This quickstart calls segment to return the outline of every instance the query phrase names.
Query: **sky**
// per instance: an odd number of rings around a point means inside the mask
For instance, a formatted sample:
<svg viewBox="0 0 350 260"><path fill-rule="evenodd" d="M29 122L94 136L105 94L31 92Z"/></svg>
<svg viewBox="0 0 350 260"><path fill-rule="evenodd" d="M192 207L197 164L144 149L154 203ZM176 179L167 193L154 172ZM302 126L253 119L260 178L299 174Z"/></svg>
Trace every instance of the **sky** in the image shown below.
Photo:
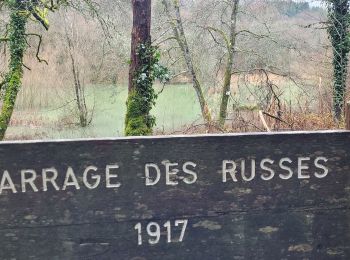
<svg viewBox="0 0 350 260"><path fill-rule="evenodd" d="M321 2L323 1L315 0L310 0L307 2L310 2L310 6L320 6L323 4Z"/></svg>
<svg viewBox="0 0 350 260"><path fill-rule="evenodd" d="M310 6L323 6L322 0L294 0L292 1L299 2L309 2Z"/></svg>

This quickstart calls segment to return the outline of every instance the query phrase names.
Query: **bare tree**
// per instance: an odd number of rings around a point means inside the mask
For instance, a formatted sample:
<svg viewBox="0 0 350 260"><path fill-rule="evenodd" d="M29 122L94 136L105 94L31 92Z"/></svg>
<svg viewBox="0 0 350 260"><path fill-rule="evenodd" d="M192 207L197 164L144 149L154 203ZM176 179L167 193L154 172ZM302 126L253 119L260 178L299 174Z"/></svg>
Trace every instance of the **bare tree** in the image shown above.
<svg viewBox="0 0 350 260"><path fill-rule="evenodd" d="M168 0L161 0L165 8L166 13L168 17L170 25L172 29L174 38L177 42L181 50L183 56L185 60L188 70L191 75L193 84L193 88L195 89L200 106L203 119L204 119L207 124L211 124L212 120L208 105L205 99L201 85L198 79L198 77L194 67L192 58L190 50L185 33L182 19L180 11L180 0L173 0L171 5L169 4ZM175 13L175 16L173 16L171 10L171 6Z"/></svg>
<svg viewBox="0 0 350 260"><path fill-rule="evenodd" d="M83 0L79 1L59 0L51 1L43 0L0 0L0 9L6 7L10 12L10 20L7 31L4 36L0 36L0 41L8 43L10 54L10 58L8 71L3 79L0 83L0 89L3 93L3 102L0 115L0 141L4 138L13 113L18 93L22 86L23 68L29 69L23 62L28 43L27 38L31 36L35 36L39 39L37 47L36 57L39 62L47 62L39 57L40 50L42 42L42 37L40 34L27 32L27 25L29 21L33 20L38 23L47 30L49 29L48 13L57 11L62 5L69 5L76 9L79 9L76 5L82 4L86 6L88 10L91 10L92 14L100 17L95 7L95 2L92 0Z"/></svg>
<svg viewBox="0 0 350 260"><path fill-rule="evenodd" d="M66 15L63 16L64 21L65 37L67 45L67 48L71 63L71 69L73 77L74 82L75 98L77 106L79 119L79 123L81 127L85 127L92 122L92 115L90 119L88 117L89 115L86 103L85 89L85 85L81 83L80 68L79 63L76 58L76 51L79 47L76 38L78 37L76 28L74 26L74 20L68 24L68 20Z"/></svg>
<svg viewBox="0 0 350 260"><path fill-rule="evenodd" d="M227 114L227 110L228 102L230 95L231 80L232 76L232 71L234 62L234 58L237 32L237 19L239 3L239 0L231 0L225 2L231 13L229 23L229 36L223 31L219 29L211 27L207 27L209 31L213 31L219 34L224 40L227 51L227 61L225 69L224 78L224 82L222 90L222 94L221 99L219 115L219 123L220 127L224 127L225 122Z"/></svg>

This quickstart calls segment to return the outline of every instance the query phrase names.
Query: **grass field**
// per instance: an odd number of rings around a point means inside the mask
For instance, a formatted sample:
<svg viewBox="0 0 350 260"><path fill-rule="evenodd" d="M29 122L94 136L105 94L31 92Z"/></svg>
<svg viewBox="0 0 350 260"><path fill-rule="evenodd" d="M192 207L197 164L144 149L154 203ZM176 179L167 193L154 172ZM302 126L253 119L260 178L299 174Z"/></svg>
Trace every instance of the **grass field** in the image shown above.
<svg viewBox="0 0 350 260"><path fill-rule="evenodd" d="M63 91L41 88L43 89L23 89L20 94L17 101L17 106L7 133L6 139L10 140L17 139L56 139L123 136L124 130L124 122L126 106L127 90L125 86L111 86L96 85L87 87L86 92L87 102L88 106L93 113L91 124L85 128L78 127L78 121L75 109L74 93L72 89ZM167 85L159 95L156 105L152 111L152 113L156 118L157 125L154 129L156 133L172 133L180 130L185 126L194 123L198 124L202 122L200 108L193 88L188 84L182 85ZM253 105L254 101L249 99L250 92L255 90L240 89L235 95L235 99L240 105L245 106ZM216 110L220 96L220 91L210 95L209 103L214 117L217 113ZM300 90L289 87L285 89L284 98L292 100ZM156 86L156 91L161 91L161 86Z"/></svg>

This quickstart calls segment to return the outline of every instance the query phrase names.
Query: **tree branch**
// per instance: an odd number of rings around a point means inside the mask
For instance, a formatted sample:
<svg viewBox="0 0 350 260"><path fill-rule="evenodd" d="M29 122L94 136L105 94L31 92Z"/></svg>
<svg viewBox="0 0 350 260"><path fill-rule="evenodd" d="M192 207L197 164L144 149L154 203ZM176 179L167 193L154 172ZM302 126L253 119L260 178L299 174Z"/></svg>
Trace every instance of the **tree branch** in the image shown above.
<svg viewBox="0 0 350 260"><path fill-rule="evenodd" d="M277 44L279 43L269 35L261 34L257 34L248 30L241 30L236 33L236 37L237 36L240 34L249 34L258 39L262 39L266 38L271 40L273 42Z"/></svg>
<svg viewBox="0 0 350 260"><path fill-rule="evenodd" d="M219 34L223 39L226 45L227 49L231 49L230 48L231 45L229 40L225 32L217 28L212 27L208 26L210 27L205 27L205 30L206 28L209 32L212 31L213 31Z"/></svg>
<svg viewBox="0 0 350 260"><path fill-rule="evenodd" d="M26 65L23 63L22 62L22 66L28 70L31 71L31 68Z"/></svg>
<svg viewBox="0 0 350 260"><path fill-rule="evenodd" d="M30 36L35 36L39 38L39 42L37 47L36 56L37 60L41 63L42 62L46 63L47 66L48 64L48 63L45 59L41 59L39 55L40 54L40 50L42 42L42 35L34 33L29 33L25 35Z"/></svg>
<svg viewBox="0 0 350 260"><path fill-rule="evenodd" d="M32 9L31 12L31 13L38 22L47 30L49 29L49 25L47 21L42 17L34 10L31 8Z"/></svg>

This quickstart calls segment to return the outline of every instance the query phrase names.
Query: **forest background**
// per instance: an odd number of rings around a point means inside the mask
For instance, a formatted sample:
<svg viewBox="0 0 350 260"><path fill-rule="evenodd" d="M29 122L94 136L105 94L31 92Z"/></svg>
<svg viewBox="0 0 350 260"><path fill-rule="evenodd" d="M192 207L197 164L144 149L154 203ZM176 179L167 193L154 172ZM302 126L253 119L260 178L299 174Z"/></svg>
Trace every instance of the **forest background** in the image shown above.
<svg viewBox="0 0 350 260"><path fill-rule="evenodd" d="M161 0L152 3L152 35L153 45L158 46L161 57L161 64L168 68L170 81L166 83L157 82L154 87L158 97L151 112L156 118L155 134L164 134L287 130L330 129L343 127L343 122L334 120L332 103L333 73L333 51L325 25L328 9L317 1L241 0L236 17L236 35L229 88L227 92L228 100L227 118L223 126L207 127L194 89L191 75L180 48L173 35L172 24ZM63 8L49 15L50 27L47 32L39 23L29 23L27 30L34 33L28 38L28 50L25 56L23 86L18 95L14 112L5 139L43 139L89 137L122 136L124 132L129 67L132 18L132 7L129 0L99 0L93 5L97 13L92 14L82 6L78 10ZM230 11L219 0L185 0L180 2L182 21L195 71L204 93L213 121L218 120L222 92L229 53L223 35L229 35L227 24L231 21ZM1 42L0 49L0 75L4 76L8 65L9 55L8 47ZM84 102L86 122L82 124L81 118L82 110L77 105L77 83ZM0 35L5 33L9 15L3 10L0 15Z"/></svg>

